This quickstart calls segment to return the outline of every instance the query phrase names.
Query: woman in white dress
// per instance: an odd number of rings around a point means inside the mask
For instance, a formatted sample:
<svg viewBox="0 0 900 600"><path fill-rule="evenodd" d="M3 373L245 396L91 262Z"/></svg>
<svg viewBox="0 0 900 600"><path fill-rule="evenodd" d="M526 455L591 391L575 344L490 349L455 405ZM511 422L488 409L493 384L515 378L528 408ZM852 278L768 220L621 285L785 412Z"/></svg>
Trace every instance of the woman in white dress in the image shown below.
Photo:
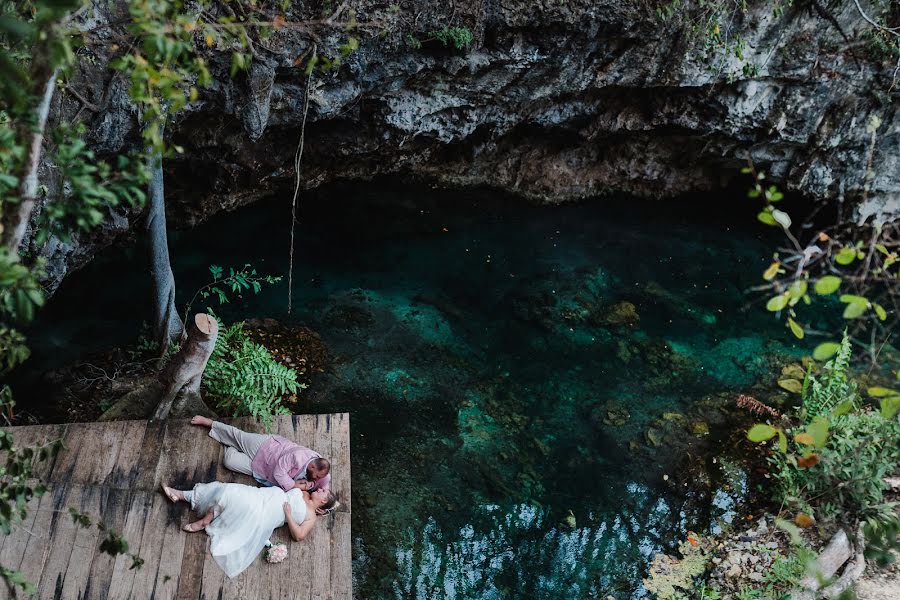
<svg viewBox="0 0 900 600"><path fill-rule="evenodd" d="M337 507L335 495L327 489L318 489L311 494L296 488L286 492L277 487L255 487L232 483L213 482L196 484L191 491L176 490L163 484L163 491L172 502L185 501L190 503L193 510L203 516L199 520L184 526L184 530L190 532L206 531L211 539L210 551L217 563L229 577L234 577L248 567L264 547L276 528L286 524L293 539L299 541L305 539L315 524L317 515L327 514Z"/></svg>

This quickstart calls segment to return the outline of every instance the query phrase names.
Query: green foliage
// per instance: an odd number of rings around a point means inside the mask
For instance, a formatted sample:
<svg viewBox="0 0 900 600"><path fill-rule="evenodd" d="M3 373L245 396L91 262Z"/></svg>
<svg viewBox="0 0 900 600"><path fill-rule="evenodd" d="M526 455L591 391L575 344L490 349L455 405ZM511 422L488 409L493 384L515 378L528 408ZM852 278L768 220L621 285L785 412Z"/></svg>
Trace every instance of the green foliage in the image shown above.
<svg viewBox="0 0 900 600"><path fill-rule="evenodd" d="M220 330L215 348L209 360L204 377L209 396L215 399L218 406L236 416L250 415L261 420L267 428L271 427L271 415L290 413L281 403L283 397L305 387L297 382L296 371L277 362L265 347L249 339L241 322Z"/></svg>
<svg viewBox="0 0 900 600"><path fill-rule="evenodd" d="M802 406L807 419L830 412L841 403L845 401L857 402L858 396L858 390L856 385L850 377L850 362L852 351L849 337L845 334L834 358L826 363L819 374L810 373L807 377L806 390L802 400Z"/></svg>
<svg viewBox="0 0 900 600"><path fill-rule="evenodd" d="M789 590L797 586L808 570L810 565L816 558L816 553L808 547L801 545L795 545L787 556L778 556L774 561L765 575L765 581L770 584L769 591L770 597L774 597L773 589L784 590Z"/></svg>
<svg viewBox="0 0 900 600"><path fill-rule="evenodd" d="M412 49L416 50L421 49L424 42L436 41L445 47L451 47L457 50L465 50L470 47L474 39L472 32L466 27L454 27L446 26L440 29L429 31L424 39L420 39L412 35L407 35L407 43Z"/></svg>
<svg viewBox="0 0 900 600"><path fill-rule="evenodd" d="M841 307L841 316L847 323L851 337L859 343L868 345L873 358L881 353L877 349L891 343L898 318L897 313L884 307L894 307L900 288L900 222L857 224L852 215L842 216L835 224L820 231L804 245L792 232L792 228L801 231L817 225L807 223L795 228L791 216L774 205L784 198L775 186L764 184L765 173L757 171L751 161L741 172L753 176L754 184L747 197L762 200L766 203L756 217L761 223L781 228L789 243L784 259L776 252L773 261L761 276L768 284L760 287L776 294L769 297L766 304L767 310L783 315L787 326L798 339L804 339L806 330L798 321L801 306L821 302L828 306L836 306L830 297L840 289L844 292L837 297ZM869 135L869 162L870 166L881 120L873 115L866 124L866 131ZM828 340L816 346L813 355L816 360L828 360L840 345ZM869 167L865 174L864 199L873 175ZM811 283L815 294L806 293Z"/></svg>
<svg viewBox="0 0 900 600"><path fill-rule="evenodd" d="M473 34L467 27L444 27L438 30L431 31L428 35L439 42L446 47L451 46L458 50L463 50L468 48L471 44L473 40Z"/></svg>
<svg viewBox="0 0 900 600"><path fill-rule="evenodd" d="M693 46L696 57L718 73L724 72L729 81L740 75L747 77L755 77L759 75L759 66L751 61L747 55L748 44L740 34L740 29L748 15L748 2L744 0L666 0L657 7L655 12L658 20L678 29ZM729 70L729 61L733 57L740 61L740 72ZM775 5L781 4L780 0L776 0Z"/></svg>
<svg viewBox="0 0 900 600"><path fill-rule="evenodd" d="M87 232L101 223L107 215L109 207L118 206L122 200L133 208L143 206L146 199L144 189L150 177L145 158L139 155L136 160L120 154L116 159L115 167L104 161L97 160L93 151L89 149L84 138L85 128L82 123L77 126L61 126L54 134L56 144L50 157L67 189L66 197L49 199L44 205L37 222L35 244L43 245L52 233L65 242L69 240L71 231Z"/></svg>
<svg viewBox="0 0 900 600"><path fill-rule="evenodd" d="M186 321L194 302L199 298L203 299L216 298L220 306L229 302L229 294L234 294L241 298L242 293L248 291L258 294L261 290L263 283L271 285L281 281L282 276L266 275L259 275L254 267L250 264L246 264L237 269L229 267L227 276L224 275L224 268L217 265L210 265L209 269L212 280L197 290L186 306L184 320Z"/></svg>
<svg viewBox="0 0 900 600"><path fill-rule="evenodd" d="M8 535L15 523L24 519L26 515L26 504L31 498L43 496L47 488L41 483L33 483L33 468L36 462L43 461L56 456L62 447L62 440L56 440L45 444L26 447L15 447L12 433L0 429L0 453L5 453L6 461L0 468L0 531ZM12 587L17 587L27 594L33 593L34 586L28 582L22 573L0 565L0 576Z"/></svg>
<svg viewBox="0 0 900 600"><path fill-rule="evenodd" d="M142 132L146 145L158 153L164 153L163 129L167 113L177 112L197 97L198 92L193 85L207 86L211 79L205 60L195 52L194 34L201 16L197 10L186 11L184 3L179 0L133 0L128 3L130 21L129 30L136 40L135 50L125 54L111 63L112 67L129 76L131 84L129 92L132 99L142 107L144 127ZM220 36L215 28L209 27L205 34L206 44L212 46ZM242 69L247 66L246 61L242 59L237 61Z"/></svg>
<svg viewBox="0 0 900 600"><path fill-rule="evenodd" d="M892 472L900 462L900 447L896 442L900 437L900 424L897 419L885 419L874 412L858 412L835 419L818 463L808 468L801 467L797 460L788 455L776 454L772 457L772 473L777 483L777 495L789 508L816 515L818 519L837 520L844 523L872 519L882 524L894 518L890 506L884 502L884 477Z"/></svg>
<svg viewBox="0 0 900 600"><path fill-rule="evenodd" d="M838 522L853 529L857 522L865 523L866 536L873 556L886 557L891 549L897 547L896 535L900 522L894 512L894 505L884 500L884 477L893 473L900 467L900 419L896 416L900 406L900 393L885 387L868 388L869 395L881 402L880 412L857 408L861 405L857 386L850 373L851 346L846 332L834 357L817 373L808 372L803 387L802 404L795 417L797 425L787 431L779 425L755 424L746 435L751 441L764 442L780 435L779 451L769 456L770 474L775 483L774 497L788 512L796 514L797 523L812 522L811 515L820 521ZM793 523L779 519L779 526L796 539L798 531ZM780 577L774 566L770 576ZM789 433L792 437L791 443L786 438ZM793 576L784 574L785 581ZM780 565L786 569L791 565Z"/></svg>

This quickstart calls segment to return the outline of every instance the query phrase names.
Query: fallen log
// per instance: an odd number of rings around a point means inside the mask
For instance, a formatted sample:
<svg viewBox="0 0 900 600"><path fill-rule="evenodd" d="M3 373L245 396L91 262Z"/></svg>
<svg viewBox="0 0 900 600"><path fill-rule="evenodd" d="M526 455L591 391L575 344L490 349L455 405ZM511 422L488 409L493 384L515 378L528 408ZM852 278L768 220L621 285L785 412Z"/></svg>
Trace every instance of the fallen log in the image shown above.
<svg viewBox="0 0 900 600"><path fill-rule="evenodd" d="M187 338L177 353L162 371L159 378L164 386L160 401L153 416L154 420L167 419L176 397L181 396L182 402L186 397L195 395L199 398L200 383L209 358L215 347L218 331L218 324L215 318L203 313L198 313L188 324Z"/></svg>

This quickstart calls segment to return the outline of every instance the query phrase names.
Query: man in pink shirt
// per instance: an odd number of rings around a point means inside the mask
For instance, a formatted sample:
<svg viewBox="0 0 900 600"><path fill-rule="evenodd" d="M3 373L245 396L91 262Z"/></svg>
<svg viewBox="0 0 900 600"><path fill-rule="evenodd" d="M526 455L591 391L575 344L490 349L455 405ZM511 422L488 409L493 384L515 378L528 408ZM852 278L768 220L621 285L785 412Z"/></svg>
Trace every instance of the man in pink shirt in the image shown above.
<svg viewBox="0 0 900 600"><path fill-rule="evenodd" d="M261 484L267 486L277 486L286 491L296 488L308 491L330 488L330 462L313 450L299 445L281 436L249 433L228 425L197 415L190 420L192 424L210 428L209 436L225 445L224 464L228 469L254 477Z"/></svg>

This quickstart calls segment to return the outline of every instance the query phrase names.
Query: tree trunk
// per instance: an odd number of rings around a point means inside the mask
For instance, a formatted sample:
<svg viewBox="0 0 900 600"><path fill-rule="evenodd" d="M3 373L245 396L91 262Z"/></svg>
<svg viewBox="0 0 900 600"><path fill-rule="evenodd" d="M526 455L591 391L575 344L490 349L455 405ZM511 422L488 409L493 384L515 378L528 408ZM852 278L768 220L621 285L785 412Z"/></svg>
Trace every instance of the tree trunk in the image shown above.
<svg viewBox="0 0 900 600"><path fill-rule="evenodd" d="M38 173L44 138L44 133L49 115L51 102L56 88L56 81L59 70L58 68L51 72L44 87L40 103L37 108L35 129L31 133L31 138L24 170L19 189L19 202L18 207L9 206L9 213L4 215L2 238L3 244L13 256L17 252L23 238L37 199L38 183Z"/></svg>
<svg viewBox="0 0 900 600"><path fill-rule="evenodd" d="M218 332L218 324L214 317L199 312L189 323L187 337L180 349L161 373L160 378L164 385L164 390L153 419L160 420L167 418L177 395L199 395L201 378L211 354L214 350Z"/></svg>
<svg viewBox="0 0 900 600"><path fill-rule="evenodd" d="M171 343L179 341L185 329L175 305L175 282L171 267L167 241L163 172L161 155L157 154L153 159L152 176L149 186L149 203L147 221L154 305L153 324L154 339L159 343L161 357L165 353Z"/></svg>

